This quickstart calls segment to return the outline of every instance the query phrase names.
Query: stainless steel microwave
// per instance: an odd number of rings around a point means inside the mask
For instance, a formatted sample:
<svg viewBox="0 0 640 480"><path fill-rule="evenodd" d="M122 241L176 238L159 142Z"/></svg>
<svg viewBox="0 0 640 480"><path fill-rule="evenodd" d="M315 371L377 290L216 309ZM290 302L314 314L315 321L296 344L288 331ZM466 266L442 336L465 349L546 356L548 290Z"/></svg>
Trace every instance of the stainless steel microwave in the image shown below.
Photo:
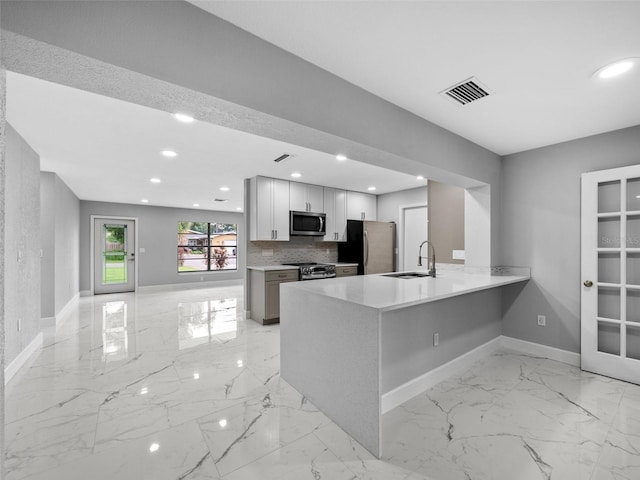
<svg viewBox="0 0 640 480"><path fill-rule="evenodd" d="M326 214L322 213L290 211L290 236L325 236L326 232Z"/></svg>

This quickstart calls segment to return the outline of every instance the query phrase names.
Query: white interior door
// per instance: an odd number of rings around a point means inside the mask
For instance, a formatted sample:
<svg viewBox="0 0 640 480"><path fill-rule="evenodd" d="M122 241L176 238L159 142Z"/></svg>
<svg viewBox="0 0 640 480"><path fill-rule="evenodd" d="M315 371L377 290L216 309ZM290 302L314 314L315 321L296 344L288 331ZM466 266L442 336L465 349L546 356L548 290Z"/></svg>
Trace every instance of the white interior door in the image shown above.
<svg viewBox="0 0 640 480"><path fill-rule="evenodd" d="M428 231L427 208L426 204L418 206L411 206L403 208L402 213L403 226L402 253L402 263L399 270L404 271L416 269L418 264L418 253L420 244L424 241L428 239Z"/></svg>
<svg viewBox="0 0 640 480"><path fill-rule="evenodd" d="M94 218L94 294L130 292L135 291L135 222L131 220L123 220L107 218Z"/></svg>
<svg viewBox="0 0 640 480"><path fill-rule="evenodd" d="M582 271L581 320L581 363L584 370L640 384L640 165L635 166L582 174L581 251Z"/></svg>

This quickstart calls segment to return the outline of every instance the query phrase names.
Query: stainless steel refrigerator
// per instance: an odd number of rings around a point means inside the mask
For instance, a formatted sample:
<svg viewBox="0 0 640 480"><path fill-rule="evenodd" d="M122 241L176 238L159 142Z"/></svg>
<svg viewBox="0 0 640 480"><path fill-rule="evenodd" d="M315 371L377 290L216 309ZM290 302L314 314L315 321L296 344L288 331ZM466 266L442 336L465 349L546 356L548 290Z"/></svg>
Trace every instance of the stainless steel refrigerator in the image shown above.
<svg viewBox="0 0 640 480"><path fill-rule="evenodd" d="M358 263L358 275L364 274L385 273L394 271L394 263L395 235L396 227L394 223L371 221L347 220L347 241L338 244L338 262Z"/></svg>

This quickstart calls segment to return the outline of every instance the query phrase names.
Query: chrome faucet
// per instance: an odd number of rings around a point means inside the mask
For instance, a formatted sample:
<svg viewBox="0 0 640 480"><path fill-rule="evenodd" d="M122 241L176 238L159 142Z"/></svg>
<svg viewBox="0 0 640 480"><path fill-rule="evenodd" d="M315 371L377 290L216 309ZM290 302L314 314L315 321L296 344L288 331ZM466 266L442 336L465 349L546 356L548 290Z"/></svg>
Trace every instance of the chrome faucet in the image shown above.
<svg viewBox="0 0 640 480"><path fill-rule="evenodd" d="M435 249L432 243L425 239L420 245L419 249L418 266L422 266L422 258L424 258L422 255L422 248L425 243L432 247L431 248L433 253L432 257L427 261L429 261L428 268L428 275L429 275L435 278L436 276L436 260Z"/></svg>

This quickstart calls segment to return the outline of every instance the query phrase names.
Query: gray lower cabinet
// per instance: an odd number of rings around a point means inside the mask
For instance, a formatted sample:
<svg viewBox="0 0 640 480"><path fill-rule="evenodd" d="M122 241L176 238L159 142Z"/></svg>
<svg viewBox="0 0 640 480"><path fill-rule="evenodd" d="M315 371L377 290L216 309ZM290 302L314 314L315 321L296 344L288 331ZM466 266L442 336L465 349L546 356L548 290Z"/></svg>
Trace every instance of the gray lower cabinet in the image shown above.
<svg viewBox="0 0 640 480"><path fill-rule="evenodd" d="M278 323L280 315L280 294L279 292L280 284L287 282L298 281L299 273L299 269L293 269L289 270L278 270L272 271L250 270L250 292L251 297L250 302L251 318L255 321L264 325L267 324Z"/></svg>
<svg viewBox="0 0 640 480"><path fill-rule="evenodd" d="M336 266L336 276L339 277L349 276L353 276L357 275L357 266Z"/></svg>

